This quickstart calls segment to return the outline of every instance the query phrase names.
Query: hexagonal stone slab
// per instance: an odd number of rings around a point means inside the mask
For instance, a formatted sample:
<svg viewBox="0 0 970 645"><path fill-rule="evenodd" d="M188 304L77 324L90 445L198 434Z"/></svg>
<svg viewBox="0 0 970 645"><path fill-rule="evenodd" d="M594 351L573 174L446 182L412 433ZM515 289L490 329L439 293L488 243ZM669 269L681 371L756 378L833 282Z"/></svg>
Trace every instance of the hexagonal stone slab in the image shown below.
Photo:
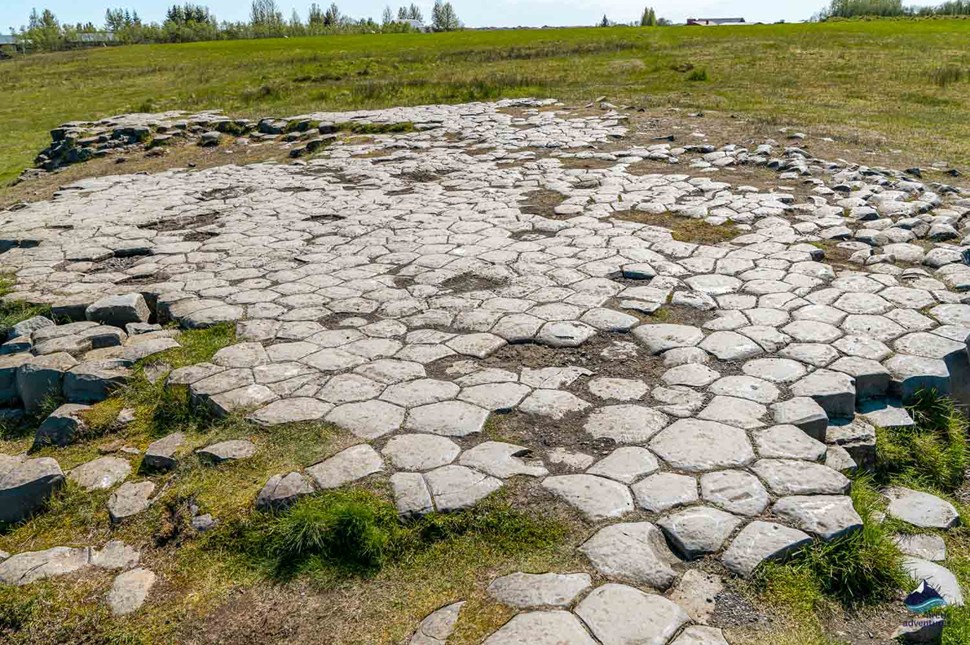
<svg viewBox="0 0 970 645"><path fill-rule="evenodd" d="M214 463L219 463L244 459L251 457L256 453L256 446L251 442L247 440L228 440L211 445L196 451L201 459Z"/></svg>
<svg viewBox="0 0 970 645"><path fill-rule="evenodd" d="M915 535L897 535L893 537L893 541L903 554L931 561L942 561L946 559L947 555L946 545L943 539L937 535L925 534L917 534Z"/></svg>
<svg viewBox="0 0 970 645"><path fill-rule="evenodd" d="M883 492L889 500L889 504L886 510L889 515L913 525L926 528L937 528L946 529L955 525L959 520L959 515L952 504L931 494L902 487L894 487Z"/></svg>
<svg viewBox="0 0 970 645"><path fill-rule="evenodd" d="M855 412L856 391L854 379L847 374L825 369L819 369L794 383L791 387L792 394L797 397L809 397L815 400L825 411L830 418L851 418Z"/></svg>
<svg viewBox="0 0 970 645"><path fill-rule="evenodd" d="M519 410L527 414L532 414L549 417L555 420L559 420L569 414L581 412L590 407L589 403L568 392L550 389L537 389L519 404Z"/></svg>
<svg viewBox="0 0 970 645"><path fill-rule="evenodd" d="M502 487L502 481L459 465L448 465L426 473L425 478L436 507L438 511L445 512L462 509L473 505L493 492Z"/></svg>
<svg viewBox="0 0 970 645"><path fill-rule="evenodd" d="M579 619L573 614L564 610L537 611L518 614L484 641L482 645L597 645L597 641L590 636Z"/></svg>
<svg viewBox="0 0 970 645"><path fill-rule="evenodd" d="M433 612L423 619L409 641L410 645L443 645L453 632L464 602L460 601L443 607Z"/></svg>
<svg viewBox="0 0 970 645"><path fill-rule="evenodd" d="M449 464L457 457L460 452L459 446L449 439L441 436L426 434L401 434L389 439L382 452L396 468L411 471L425 471Z"/></svg>
<svg viewBox="0 0 970 645"><path fill-rule="evenodd" d="M591 577L585 573L558 574L554 573L534 574L518 572L494 579L487 588L488 594L503 604L518 608L565 607L571 605L575 598L591 586Z"/></svg>
<svg viewBox="0 0 970 645"><path fill-rule="evenodd" d="M648 586L661 590L667 589L678 577L673 565L681 562L670 550L661 530L649 522L615 524L602 528L579 548L602 575L634 584Z"/></svg>
<svg viewBox="0 0 970 645"><path fill-rule="evenodd" d="M436 434L446 436L462 437L481 432L489 413L486 409L461 401L446 401L413 408L408 412L405 422L405 428L414 432Z"/></svg>
<svg viewBox="0 0 970 645"><path fill-rule="evenodd" d="M518 475L534 477L541 477L549 473L540 460L535 457L531 450L522 446L501 442L487 441L472 448L463 453L460 460L461 464L502 479Z"/></svg>
<svg viewBox="0 0 970 645"><path fill-rule="evenodd" d="M345 404L334 408L326 417L327 421L342 428L363 439L375 439L399 429L405 418L405 410L398 406L382 401L372 400L362 402Z"/></svg>
<svg viewBox="0 0 970 645"><path fill-rule="evenodd" d="M826 445L811 437L799 428L793 425L779 425L762 430L757 430L753 433L755 446L760 457L768 458L802 459L810 461L820 461L826 453Z"/></svg>
<svg viewBox="0 0 970 645"><path fill-rule="evenodd" d="M392 475L390 479L395 499L395 504L400 516L407 517L420 516L434 511L433 501L425 479L421 474L412 472L399 472Z"/></svg>
<svg viewBox="0 0 970 645"><path fill-rule="evenodd" d="M263 426L272 426L290 423L297 423L321 420L333 409L333 405L313 398L303 397L296 397L277 401L266 406L248 416L251 421Z"/></svg>
<svg viewBox="0 0 970 645"><path fill-rule="evenodd" d="M716 422L682 418L661 432L650 442L650 448L675 469L691 472L700 472L726 468L734 468L746 465L754 460L754 453L744 430Z"/></svg>
<svg viewBox="0 0 970 645"><path fill-rule="evenodd" d="M0 454L0 521L13 523L23 520L36 510L40 509L50 496L64 484L64 475L57 461L49 457L30 459Z"/></svg>
<svg viewBox="0 0 970 645"><path fill-rule="evenodd" d="M704 554L717 552L742 520L729 513L713 508L699 506L685 509L661 519L658 524L664 531L674 546L688 559L694 559Z"/></svg>
<svg viewBox="0 0 970 645"><path fill-rule="evenodd" d="M742 529L722 555L721 560L727 568L736 574L745 577L751 576L762 561L782 561L799 549L811 544L812 538L802 531L773 523L760 521L753 521Z"/></svg>
<svg viewBox="0 0 970 645"><path fill-rule="evenodd" d="M745 374L774 383L791 383L804 376L807 370L803 364L793 360L784 358L764 358L750 360L744 363L742 370Z"/></svg>
<svg viewBox="0 0 970 645"><path fill-rule="evenodd" d="M960 606L964 604L961 588L957 579L948 569L929 561L911 557L904 557L902 564L903 570L913 579L919 581L925 580L928 584L936 589L949 605Z"/></svg>
<svg viewBox="0 0 970 645"><path fill-rule="evenodd" d="M149 507L151 503L150 499L155 489L154 483L147 481L140 482L125 482L111 495L107 503L110 518L112 522L119 522L143 511Z"/></svg>
<svg viewBox="0 0 970 645"><path fill-rule="evenodd" d="M86 490L106 490L123 481L129 476L132 470L130 463L125 459L109 456L104 456L85 463L70 471L67 478Z"/></svg>
<svg viewBox="0 0 970 645"><path fill-rule="evenodd" d="M744 375L745 376L727 376L713 383L708 389L711 394L729 396L753 401L763 404L773 403L780 395L779 389L772 384L762 379Z"/></svg>
<svg viewBox="0 0 970 645"><path fill-rule="evenodd" d="M773 493L780 496L821 494L840 495L847 493L851 483L844 475L824 465L797 460L775 459L761 459L750 467L762 479Z"/></svg>
<svg viewBox="0 0 970 645"><path fill-rule="evenodd" d="M644 443L663 429L668 424L668 418L662 413L646 406L630 404L600 407L590 414L583 429L595 438L607 438L612 439L618 443Z"/></svg>
<svg viewBox="0 0 970 645"><path fill-rule="evenodd" d="M271 476L258 495L256 501L256 508L262 510L281 510L295 503L300 497L312 494L315 490L309 480L298 472L292 472L284 475L280 474Z"/></svg>
<svg viewBox="0 0 970 645"><path fill-rule="evenodd" d="M649 325L642 325L633 330L633 334L645 347L651 354L659 354L670 349L681 347L689 347L697 345L704 337L703 332L696 327L685 325L663 324L653 324Z"/></svg>
<svg viewBox="0 0 970 645"><path fill-rule="evenodd" d="M652 512L661 512L679 506L693 503L698 500L697 483L693 477L674 473L665 472L651 475L632 486L632 491L635 496L638 506Z"/></svg>
<svg viewBox="0 0 970 645"><path fill-rule="evenodd" d="M603 643L639 643L662 644L670 640L685 623L689 622L689 616L676 604L659 595L648 594L629 586L610 583L595 589L576 607L575 612L588 625L595 636Z"/></svg>
<svg viewBox="0 0 970 645"><path fill-rule="evenodd" d="M769 495L758 478L748 472L737 470L727 470L710 473L706 473L700 478L701 494L704 500L713 504L731 513L749 516L756 516L761 514L768 505L770 501Z"/></svg>
<svg viewBox="0 0 970 645"><path fill-rule="evenodd" d="M829 421L827 413L815 400L809 397L796 397L773 405L771 409L774 421L781 425L793 425L815 440L824 441Z"/></svg>
<svg viewBox="0 0 970 645"><path fill-rule="evenodd" d="M720 360L725 361L738 361L756 357L765 353L764 349L752 339L732 331L716 331L703 340L699 346Z"/></svg>
<svg viewBox="0 0 970 645"><path fill-rule="evenodd" d="M360 444L346 449L321 462L306 469L306 473L313 479L317 487L321 489L333 489L358 480L377 472L383 470L383 461L378 453L371 447L365 444Z"/></svg>
<svg viewBox="0 0 970 645"><path fill-rule="evenodd" d="M627 484L631 484L638 479L659 470L659 464L656 458L650 451L644 448L631 446L618 448L587 470L587 474L605 477Z"/></svg>
<svg viewBox="0 0 970 645"><path fill-rule="evenodd" d="M613 480L586 474L547 477L541 485L578 509L588 517L594 520L619 517L634 510L633 501L630 491L627 487Z"/></svg>
<svg viewBox="0 0 970 645"><path fill-rule="evenodd" d="M466 387L458 394L458 399L478 406L490 411L503 412L512 411L531 391L529 387L518 383L505 382L503 383L488 383Z"/></svg>
<svg viewBox="0 0 970 645"><path fill-rule="evenodd" d="M816 495L812 496L797 496L783 497L774 504L772 511L774 515L807 532L828 541L862 528L862 519L855 510L851 500L848 496L828 495Z"/></svg>

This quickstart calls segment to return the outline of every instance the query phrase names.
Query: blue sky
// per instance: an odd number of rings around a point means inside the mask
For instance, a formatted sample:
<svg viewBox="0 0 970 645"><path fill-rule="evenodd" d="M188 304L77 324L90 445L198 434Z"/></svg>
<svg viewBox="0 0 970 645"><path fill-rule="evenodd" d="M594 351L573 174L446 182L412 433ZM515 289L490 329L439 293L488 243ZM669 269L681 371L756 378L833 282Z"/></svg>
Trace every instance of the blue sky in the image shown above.
<svg viewBox="0 0 970 645"><path fill-rule="evenodd" d="M598 21L604 13L612 20L625 22L637 19L645 3L652 5L659 15L675 21L682 21L689 16L742 16L751 21L804 20L817 13L828 0L503 0L451 0L460 18L469 26L495 26L588 25ZM62 22L87 22L102 23L105 10L108 6L133 8L147 21L161 21L166 8L176 0L0 0L0 30L5 32L24 23L32 7L51 8ZM248 0L194 0L209 7L220 20L245 20L248 16ZM386 0L337 0L343 13L356 17L373 17L379 20ZM294 8L304 17L311 0L276 0L287 18ZM418 0L418 4L428 17L434 0ZM330 0L316 0L322 5L328 5ZM394 7L404 0L389 3ZM932 4L927 2L913 2L912 4Z"/></svg>

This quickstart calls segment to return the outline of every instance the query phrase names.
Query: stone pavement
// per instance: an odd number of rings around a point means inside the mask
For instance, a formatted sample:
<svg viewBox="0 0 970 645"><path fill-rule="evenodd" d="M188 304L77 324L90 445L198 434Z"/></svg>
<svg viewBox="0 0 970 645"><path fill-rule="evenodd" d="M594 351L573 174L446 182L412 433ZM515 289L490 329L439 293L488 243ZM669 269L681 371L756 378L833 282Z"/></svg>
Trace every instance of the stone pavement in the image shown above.
<svg viewBox="0 0 970 645"><path fill-rule="evenodd" d="M0 262L18 276L15 297L52 304L55 313L78 322L54 326L39 320L14 333L0 351L0 389L10 406L36 406L41 394L59 386L77 406L98 401L125 378L130 363L178 342L154 323L176 322L187 329L234 321L240 341L206 363L174 371L167 380L219 415L242 412L261 425L324 419L357 436L360 443L301 473L280 473L268 482L256 504L275 509L316 490L339 487L377 473L389 477L402 516L467 508L517 476L533 478L601 527L580 549L608 582L573 602L590 585L573 574L533 583L495 581L502 601L524 610L486 642L533 642L541 630L555 642L724 642L721 635L657 593L675 586L693 559L714 557L732 574L747 576L763 560L780 559L813 540L831 540L861 527L844 473L873 463L876 426L912 425L903 404L925 386L965 401L970 387L970 305L963 302L970 275L963 258L970 200L960 189L894 171L814 158L802 148L766 142L755 149L699 143L626 146L627 118L617 111L575 115L551 101L520 101L297 116L292 122L414 123L416 131L337 143L309 161L87 179L65 188L52 200L0 213ZM737 225L743 234L715 246L675 240L669 230L635 221L666 212L715 225ZM482 436L490 414L525 418L536 439L517 446ZM748 164L778 171L773 189L717 182L719 169ZM40 443L69 444L78 422L71 409L59 410ZM947 510L913 511L912 495L894 492L901 519L944 522ZM418 631L413 642L436 642L461 608L452 605L448 616ZM135 512L147 506L153 490L130 490L118 506ZM176 458L180 439L156 449L159 468ZM608 449L589 455L567 439L578 434ZM129 475L116 464L104 464L111 487ZM838 264L825 264L824 241L848 257ZM538 213L532 198L551 193L557 202ZM48 483L63 476L54 463L38 469ZM253 454L244 445L209 450L220 454ZM603 167L576 169L584 159Z"/></svg>

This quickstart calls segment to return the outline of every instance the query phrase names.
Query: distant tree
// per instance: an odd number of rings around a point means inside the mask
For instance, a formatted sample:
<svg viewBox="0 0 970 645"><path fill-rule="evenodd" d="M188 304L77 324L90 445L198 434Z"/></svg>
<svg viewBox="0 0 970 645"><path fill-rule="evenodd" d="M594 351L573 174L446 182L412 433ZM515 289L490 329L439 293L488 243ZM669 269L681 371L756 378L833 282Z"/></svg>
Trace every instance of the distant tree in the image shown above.
<svg viewBox="0 0 970 645"><path fill-rule="evenodd" d="M279 30L283 23L282 13L277 6L275 0L253 0L251 5L250 22L255 29L264 33L275 31Z"/></svg>
<svg viewBox="0 0 970 645"><path fill-rule="evenodd" d="M311 28L314 27L323 26L324 22L324 14L319 5L315 3L310 5L308 16L308 24Z"/></svg>
<svg viewBox="0 0 970 645"><path fill-rule="evenodd" d="M406 19L414 20L423 23L423 15L419 7L415 4L411 3L407 10L407 14Z"/></svg>
<svg viewBox="0 0 970 645"><path fill-rule="evenodd" d="M336 3L332 3L325 12L324 17L324 25L328 27L336 27L341 23L342 19L340 11Z"/></svg>
<svg viewBox="0 0 970 645"><path fill-rule="evenodd" d="M394 22L394 17L391 9L389 6L385 6L382 17L382 25L386 26Z"/></svg>
<svg viewBox="0 0 970 645"><path fill-rule="evenodd" d="M436 0L432 13L432 29L437 32L450 31L461 29L462 25L450 2L444 2L441 0Z"/></svg>
<svg viewBox="0 0 970 645"><path fill-rule="evenodd" d="M645 27L650 27L657 26L657 19L655 11L652 7L648 7L644 9L640 22L640 26Z"/></svg>
<svg viewBox="0 0 970 645"><path fill-rule="evenodd" d="M32 9L26 29L22 28L22 34L29 42L32 48L47 51L54 51L62 48L66 41L64 32L57 18L48 8L39 13L36 9Z"/></svg>
<svg viewBox="0 0 970 645"><path fill-rule="evenodd" d="M602 27L607 27L611 26L611 23L606 15L604 14L601 21L600 22L599 26Z"/></svg>
<svg viewBox="0 0 970 645"><path fill-rule="evenodd" d="M824 17L848 18L866 16L891 17L906 16L910 11L902 5L902 0L831 0L828 10L823 13Z"/></svg>

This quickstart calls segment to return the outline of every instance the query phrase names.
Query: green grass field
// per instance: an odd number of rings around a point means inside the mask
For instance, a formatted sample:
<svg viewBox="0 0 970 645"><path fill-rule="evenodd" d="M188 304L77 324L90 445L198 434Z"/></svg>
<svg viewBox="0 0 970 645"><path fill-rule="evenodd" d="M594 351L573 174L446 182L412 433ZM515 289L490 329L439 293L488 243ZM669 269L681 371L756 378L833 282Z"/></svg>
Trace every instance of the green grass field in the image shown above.
<svg viewBox="0 0 970 645"><path fill-rule="evenodd" d="M314 109L345 109L439 102L457 102L537 95L582 101L601 95L647 107L676 106L744 113L775 123L825 127L868 143L874 141L957 163L970 163L970 74L941 87L941 68L955 67L970 71L970 20L852 22L715 28L602 28L458 32L435 34L339 36L126 47L40 55L0 63L0 183L14 178L47 142L47 129L69 120L86 119L135 110L222 108L238 116L283 115Z"/></svg>

